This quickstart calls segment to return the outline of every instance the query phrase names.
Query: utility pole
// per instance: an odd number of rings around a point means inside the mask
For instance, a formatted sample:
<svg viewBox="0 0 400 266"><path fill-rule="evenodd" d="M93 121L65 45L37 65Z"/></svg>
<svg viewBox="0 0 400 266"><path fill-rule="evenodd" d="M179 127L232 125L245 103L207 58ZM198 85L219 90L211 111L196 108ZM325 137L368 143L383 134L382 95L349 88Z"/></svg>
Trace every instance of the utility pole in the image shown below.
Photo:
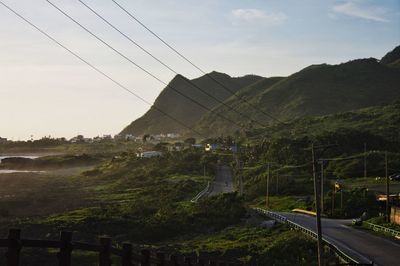
<svg viewBox="0 0 400 266"><path fill-rule="evenodd" d="M319 161L321 162L321 213L324 213L324 162L323 160Z"/></svg>
<svg viewBox="0 0 400 266"><path fill-rule="evenodd" d="M333 218L334 213L335 203L336 190L334 185L334 187L332 193L332 206L331 215Z"/></svg>
<svg viewBox="0 0 400 266"><path fill-rule="evenodd" d="M343 213L343 187L340 191L341 195L340 194L341 198L340 210L340 214L342 217Z"/></svg>
<svg viewBox="0 0 400 266"><path fill-rule="evenodd" d="M368 144L364 143L364 178L368 177L367 176L367 145Z"/></svg>
<svg viewBox="0 0 400 266"><path fill-rule="evenodd" d="M279 190L279 175L277 172L276 177L276 195L278 195L278 190L279 192L278 188Z"/></svg>
<svg viewBox="0 0 400 266"><path fill-rule="evenodd" d="M270 171L270 163L268 163L267 166L268 167L267 174L267 181L266 196L266 209L269 209L269 187Z"/></svg>
<svg viewBox="0 0 400 266"><path fill-rule="evenodd" d="M319 186L317 178L317 170L314 145L313 143L311 148L312 156L312 167L313 171L314 189L315 200L316 218L317 235L318 251L318 265L320 266L324 266L323 251L322 235L321 218L320 207Z"/></svg>
<svg viewBox="0 0 400 266"><path fill-rule="evenodd" d="M390 181L388 175L388 164L387 151L385 151L385 168L386 186L386 220L389 224L390 220L390 196L389 185Z"/></svg>

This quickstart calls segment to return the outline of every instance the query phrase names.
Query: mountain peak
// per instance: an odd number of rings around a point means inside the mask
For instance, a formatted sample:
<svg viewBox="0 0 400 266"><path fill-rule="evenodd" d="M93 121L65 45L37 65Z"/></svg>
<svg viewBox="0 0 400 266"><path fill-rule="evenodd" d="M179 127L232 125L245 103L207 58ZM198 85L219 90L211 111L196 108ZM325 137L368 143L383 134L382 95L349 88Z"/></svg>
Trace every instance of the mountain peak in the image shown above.
<svg viewBox="0 0 400 266"><path fill-rule="evenodd" d="M400 45L396 47L391 51L389 52L384 56L382 58L380 61L382 64L389 65L395 64L397 62L398 65L400 61Z"/></svg>

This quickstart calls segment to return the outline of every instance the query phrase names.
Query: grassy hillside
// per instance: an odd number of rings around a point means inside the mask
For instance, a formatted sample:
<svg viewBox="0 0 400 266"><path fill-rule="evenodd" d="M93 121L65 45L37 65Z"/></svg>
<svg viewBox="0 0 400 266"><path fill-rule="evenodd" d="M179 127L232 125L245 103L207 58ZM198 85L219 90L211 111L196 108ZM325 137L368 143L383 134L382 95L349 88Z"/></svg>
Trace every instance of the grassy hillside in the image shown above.
<svg viewBox="0 0 400 266"><path fill-rule="evenodd" d="M316 136L328 132L338 132L342 130L362 131L364 135L368 133L386 138L399 141L400 133L400 129L398 126L400 123L400 99L390 104L374 106L352 111L323 116L309 117L296 119L286 124L276 124L265 129L256 129L248 132L249 138L256 140L262 138L274 138L278 137L295 138L301 138L307 136Z"/></svg>
<svg viewBox="0 0 400 266"><path fill-rule="evenodd" d="M400 97L400 70L381 63L372 58L356 60L337 65L317 65L308 67L284 79L264 79L240 91L248 100L262 110L284 121L289 121L295 118L317 116L349 111L390 102ZM232 133L239 129L211 113L206 113L195 128L204 132L211 132L215 134ZM274 122L270 118L234 97L230 97L226 102L230 105L264 123ZM227 115L232 119L240 122L250 128L257 125L220 105L215 108L216 112L221 112Z"/></svg>
<svg viewBox="0 0 400 266"><path fill-rule="evenodd" d="M225 74L214 72L209 74L237 94L236 96L229 93L207 76L203 76L191 81L226 104L224 105L206 95L190 84L185 77L178 75L170 82L169 86L161 92L154 105L187 125L206 135L237 134L246 129L276 123L267 113L283 121L290 121L297 118L317 116L344 112L381 104L388 103L400 97L400 89L399 46L379 60L372 58L355 60L336 65L312 65L286 78L280 77L264 78L257 76L246 76L239 78L232 78ZM121 132L125 134L130 133L137 135L148 133L152 134L174 132L185 132L189 135L193 134L184 127L153 108L151 108L145 115L133 122ZM201 103L215 112L210 112L199 106L175 92L172 87ZM215 114L221 114L243 126L242 128ZM234 112L226 105L230 106L240 112ZM252 121L247 117L253 117Z"/></svg>
<svg viewBox="0 0 400 266"><path fill-rule="evenodd" d="M140 118L134 121L121 132L123 134L132 134L137 135L148 134L171 133L171 132L178 133L187 129L157 110L156 107L167 113L188 126L193 126L198 120L207 110L196 104L183 96L178 94L174 89L194 99L210 109L214 108L219 102L211 98L202 92L197 88L187 81L188 79L178 74L160 94L156 100L153 107L144 115ZM234 92L255 82L262 77L250 75L237 78L233 78L225 74L215 72L211 72L210 76ZM194 84L221 101L226 99L231 95L225 89L215 82L206 75L190 81Z"/></svg>

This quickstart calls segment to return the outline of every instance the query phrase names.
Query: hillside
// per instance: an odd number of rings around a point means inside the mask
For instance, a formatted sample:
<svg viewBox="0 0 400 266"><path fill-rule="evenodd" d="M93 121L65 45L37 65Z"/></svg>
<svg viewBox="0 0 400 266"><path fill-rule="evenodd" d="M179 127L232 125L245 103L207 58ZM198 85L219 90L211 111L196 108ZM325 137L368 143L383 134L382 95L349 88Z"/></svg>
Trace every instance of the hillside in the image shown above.
<svg viewBox="0 0 400 266"><path fill-rule="evenodd" d="M208 111L173 90L175 89L189 97L194 99L210 109L218 105L219 102L211 98L189 83L188 79L178 74L161 93L157 98L154 105L157 108L151 107L149 111L141 117L134 121L121 132L121 134L129 134L140 135L148 133L150 134L169 133L180 133L187 129L157 110L156 108L160 109L172 116L186 125L192 126ZM233 78L225 74L212 71L209 75L228 88L235 92L262 78L254 75L248 75L243 77ZM216 83L206 75L201 77L191 80L194 84L221 101L226 99L231 95L226 90Z"/></svg>
<svg viewBox="0 0 400 266"><path fill-rule="evenodd" d="M366 134L370 134L394 141L400 142L400 129L398 126L400 123L400 99L390 104L363 108L358 110L316 117L300 118L293 121L285 125L277 124L267 128L267 130L261 129L256 129L248 132L249 136L254 140L280 138L299 138L322 135L328 132L336 132L347 131L362 132Z"/></svg>
<svg viewBox="0 0 400 266"><path fill-rule="evenodd" d="M380 61L383 64L390 65L388 66L400 67L400 46L398 46L390 52L385 55Z"/></svg>
<svg viewBox="0 0 400 266"><path fill-rule="evenodd" d="M274 83L269 79L262 80L241 91L246 95L250 91L248 100L262 110L284 121L289 121L297 118L324 115L348 111L381 104L388 103L400 97L400 69L385 65L372 58L368 59L360 59L337 65L316 65L308 67L284 79L279 79ZM232 133L238 129L211 113L206 113L198 123L196 129L203 132L211 132L215 134ZM270 118L234 97L230 97L226 103L249 115L257 120L266 123L274 122ZM242 117L231 112L225 107L220 105L215 110L219 112L228 113L231 119L241 122L249 128L255 125Z"/></svg>
<svg viewBox="0 0 400 266"><path fill-rule="evenodd" d="M239 78L232 78L228 75L216 72L210 73L213 77L235 92L237 96L231 95L205 75L191 81L225 103L224 106L189 84L183 76L178 75L170 83L170 87L165 88L156 100L154 105L185 124L206 135L236 134L260 126L260 124L248 119L250 117L264 125L277 123L267 113L282 121L291 121L298 118L334 114L382 104L386 104L400 98L400 77L399 58L400 46L388 53L380 60L372 58L354 60L336 65L320 64L307 67L287 77L278 77L264 78L257 76L246 76ZM145 115L133 122L120 133L125 134L129 133L137 135L175 132L193 134L188 132L186 128L167 117L152 107ZM197 105L173 91L171 87L175 88L209 108L213 108L214 112L210 112ZM241 129L214 113L219 113L242 125ZM247 116L242 116L236 112L232 112L226 105L230 106Z"/></svg>

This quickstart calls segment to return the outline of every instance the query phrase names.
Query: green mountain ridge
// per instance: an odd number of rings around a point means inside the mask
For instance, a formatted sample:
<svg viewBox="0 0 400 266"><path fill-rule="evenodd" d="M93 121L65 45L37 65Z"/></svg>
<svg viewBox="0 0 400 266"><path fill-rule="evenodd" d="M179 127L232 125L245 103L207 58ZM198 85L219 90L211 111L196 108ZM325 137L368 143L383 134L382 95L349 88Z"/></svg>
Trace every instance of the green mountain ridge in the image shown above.
<svg viewBox="0 0 400 266"><path fill-rule="evenodd" d="M395 66L400 64L400 46L387 54L380 60L374 58L358 59L335 65L321 64L309 66L287 77L271 77L267 78L251 75L238 78L233 78L223 73L213 72L209 74L236 93L232 96L206 75L193 80L194 83L223 101L225 105L221 104L199 91L188 83L183 76L176 76L169 85L179 90L210 108L213 112L205 110L179 95L168 87L161 92L154 105L175 118L205 135L210 136L239 133L254 128L274 124L278 120L287 122L303 117L313 117L345 112L382 104L387 104L400 97L400 68ZM131 133L136 135L173 132L194 135L187 128L170 119L152 107L145 115L133 122L120 133L124 134ZM241 128L217 115L217 112L241 125ZM243 116L231 110L227 105L244 114ZM248 117L252 117L254 121L250 121Z"/></svg>
<svg viewBox="0 0 400 266"><path fill-rule="evenodd" d="M248 75L241 77L233 78L225 74L214 71L204 76L194 79L190 81L181 75L177 75L160 94L153 105L148 112L138 119L134 121L121 132L121 134L132 134L137 135L167 133L181 133L187 130L187 128L159 111L159 109L191 128L200 118L204 114L208 111L175 91L176 90L200 103L210 109L214 108L220 103L216 100L211 98L199 90L189 82L191 82L219 100L223 101L231 95L224 88L212 80L213 78L232 91L236 92L262 78L255 75Z"/></svg>

